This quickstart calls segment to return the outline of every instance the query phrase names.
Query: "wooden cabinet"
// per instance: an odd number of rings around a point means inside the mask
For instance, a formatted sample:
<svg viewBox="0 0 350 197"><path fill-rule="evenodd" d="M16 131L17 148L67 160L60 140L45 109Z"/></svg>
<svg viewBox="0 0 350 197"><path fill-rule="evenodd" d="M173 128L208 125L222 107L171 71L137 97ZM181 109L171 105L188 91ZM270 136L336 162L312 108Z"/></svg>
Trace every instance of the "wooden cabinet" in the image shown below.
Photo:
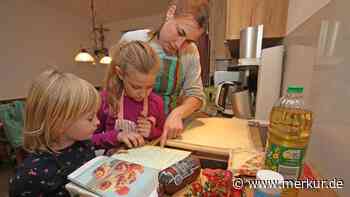
<svg viewBox="0 0 350 197"><path fill-rule="evenodd" d="M239 39L241 29L250 26L254 26L262 24L264 25L264 38L270 38L283 37L285 36L288 11L289 0L226 0L226 30L225 39Z"/></svg>
<svg viewBox="0 0 350 197"><path fill-rule="evenodd" d="M226 1L228 0L214 0L210 1L210 16L209 29L209 33L210 39L212 42L213 49L215 49L214 53L216 58L226 58L227 52L224 45L225 39L226 16Z"/></svg>
<svg viewBox="0 0 350 197"><path fill-rule="evenodd" d="M230 56L229 51L225 45L225 38L226 16L226 1L228 0L211 0L209 1L210 5L210 11L209 28L210 50L210 72L212 73L215 69L215 60L217 59L230 58Z"/></svg>
<svg viewBox="0 0 350 197"><path fill-rule="evenodd" d="M264 38L277 38L285 36L286 28L286 23L289 0L210 0L210 17L209 28L210 50L210 70L211 74L215 70L216 60L219 59L232 58L227 46L225 46L225 40L230 39L240 39L240 32L241 28L263 24L264 26ZM239 48L239 41L237 46Z"/></svg>

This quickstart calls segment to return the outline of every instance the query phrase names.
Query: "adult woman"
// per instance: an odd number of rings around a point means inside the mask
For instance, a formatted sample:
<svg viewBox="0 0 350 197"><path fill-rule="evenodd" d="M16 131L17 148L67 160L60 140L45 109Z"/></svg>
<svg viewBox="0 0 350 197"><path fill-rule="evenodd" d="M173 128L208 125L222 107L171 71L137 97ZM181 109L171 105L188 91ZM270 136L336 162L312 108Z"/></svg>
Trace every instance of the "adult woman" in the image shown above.
<svg viewBox="0 0 350 197"><path fill-rule="evenodd" d="M166 14L165 20L158 31L142 30L135 31L124 34L120 41L129 41L136 40L147 41L150 45L158 54L161 60L161 69L157 77L154 89L163 98L165 111L168 115L164 127L161 143L163 146L167 138L174 138L178 136L183 129L183 120L199 109L204 105L204 96L202 83L200 75L201 70L198 49L193 42L197 41L205 30L208 22L209 9L207 0L173 0L170 4Z"/></svg>

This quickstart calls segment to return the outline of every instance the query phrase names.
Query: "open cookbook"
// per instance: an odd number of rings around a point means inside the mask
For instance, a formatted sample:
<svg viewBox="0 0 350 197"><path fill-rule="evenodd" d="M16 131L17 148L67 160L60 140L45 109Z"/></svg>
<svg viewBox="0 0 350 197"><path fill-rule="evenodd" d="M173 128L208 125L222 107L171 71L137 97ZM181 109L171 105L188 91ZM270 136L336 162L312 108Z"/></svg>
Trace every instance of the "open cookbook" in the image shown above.
<svg viewBox="0 0 350 197"><path fill-rule="evenodd" d="M124 153L116 154L110 157L104 156L99 156L91 160L69 175L68 174L68 179L73 183L73 187L80 187L79 191L87 190L91 195L89 196L128 196L143 197L157 196L156 192L158 187L158 176L159 172L184 159L190 155L190 152L153 146L143 146L143 147L131 149Z"/></svg>

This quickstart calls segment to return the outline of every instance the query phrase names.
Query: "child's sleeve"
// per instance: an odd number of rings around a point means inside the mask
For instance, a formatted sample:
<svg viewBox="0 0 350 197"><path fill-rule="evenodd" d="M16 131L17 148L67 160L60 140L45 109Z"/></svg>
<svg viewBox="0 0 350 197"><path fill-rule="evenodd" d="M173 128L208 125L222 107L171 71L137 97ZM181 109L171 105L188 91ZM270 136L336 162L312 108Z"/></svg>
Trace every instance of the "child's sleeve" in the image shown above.
<svg viewBox="0 0 350 197"><path fill-rule="evenodd" d="M97 128L92 137L92 141L94 146L98 148L108 148L112 146L116 146L118 144L117 135L118 133L114 127L114 125L109 125L107 121L109 114L108 104L107 99L107 94L104 90L101 93L101 105L99 110L97 114L97 117L100 122L100 123Z"/></svg>
<svg viewBox="0 0 350 197"><path fill-rule="evenodd" d="M155 118L155 122L151 120L152 124L152 129L150 135L147 139L150 140L160 137L163 131L163 127L166 119L166 116L164 112L164 106L162 98L156 95L154 95L152 99L151 105L150 108L152 111L150 112L151 116L151 117L148 118Z"/></svg>
<svg viewBox="0 0 350 197"><path fill-rule="evenodd" d="M58 174L58 169L52 159L41 157L37 157L28 162L23 163L23 165L17 169L16 173L9 181L9 197L17 197L21 196L28 197L53 196L51 197L64 196L69 196L68 191L63 187L67 182L66 177Z"/></svg>
<svg viewBox="0 0 350 197"><path fill-rule="evenodd" d="M26 171L22 173L17 173L14 177L10 179L9 184L9 197L26 196L44 196L44 189L45 188L41 187L40 180L40 178L35 176L31 174L30 175L31 171ZM25 174L29 172L29 175Z"/></svg>
<svg viewBox="0 0 350 197"><path fill-rule="evenodd" d="M118 143L117 137L117 133L114 129L101 133L97 133L93 134L92 139L92 141L95 147L98 148L109 148L117 145Z"/></svg>

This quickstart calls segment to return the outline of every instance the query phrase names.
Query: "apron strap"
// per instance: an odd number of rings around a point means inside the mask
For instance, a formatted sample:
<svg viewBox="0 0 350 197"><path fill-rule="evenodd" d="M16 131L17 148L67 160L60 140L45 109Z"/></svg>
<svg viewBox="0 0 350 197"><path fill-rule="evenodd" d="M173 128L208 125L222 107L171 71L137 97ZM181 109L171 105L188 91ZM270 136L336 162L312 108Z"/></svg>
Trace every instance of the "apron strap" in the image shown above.
<svg viewBox="0 0 350 197"><path fill-rule="evenodd" d="M122 120L124 116L124 108L123 110L124 106L123 108L124 104L124 91L123 89L119 103L119 109L117 117L119 120Z"/></svg>
<svg viewBox="0 0 350 197"><path fill-rule="evenodd" d="M147 117L148 115L149 108L148 110L149 106L148 103L148 96L146 96L143 101L143 109L141 113L142 116Z"/></svg>

